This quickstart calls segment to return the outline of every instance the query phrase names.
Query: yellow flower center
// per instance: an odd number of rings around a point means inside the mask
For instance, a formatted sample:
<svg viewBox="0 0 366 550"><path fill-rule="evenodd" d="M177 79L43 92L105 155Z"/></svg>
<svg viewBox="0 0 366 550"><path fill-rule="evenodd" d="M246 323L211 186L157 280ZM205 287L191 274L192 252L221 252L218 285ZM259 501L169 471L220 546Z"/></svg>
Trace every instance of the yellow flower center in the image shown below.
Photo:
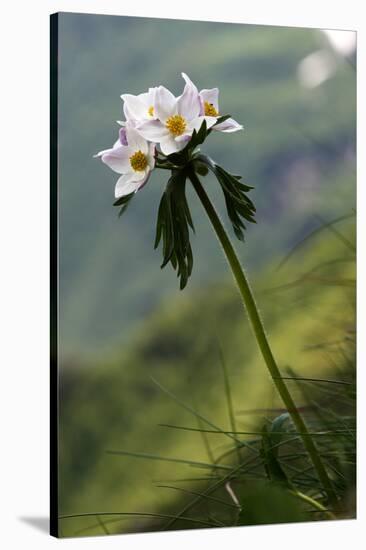
<svg viewBox="0 0 366 550"><path fill-rule="evenodd" d="M169 131L172 135L176 137L181 135L185 132L187 125L186 121L184 117L180 115L175 115L170 117L169 117L166 122L166 126Z"/></svg>
<svg viewBox="0 0 366 550"><path fill-rule="evenodd" d="M131 166L132 167L134 171L144 171L148 164L148 160L146 155L140 150L136 152L129 158Z"/></svg>
<svg viewBox="0 0 366 550"><path fill-rule="evenodd" d="M213 104L206 101L204 103L204 111L206 116L211 116L215 117L219 116L219 113L216 109Z"/></svg>
<svg viewBox="0 0 366 550"><path fill-rule="evenodd" d="M154 108L155 107L151 106L148 108L148 112L149 116L153 117L154 115Z"/></svg>

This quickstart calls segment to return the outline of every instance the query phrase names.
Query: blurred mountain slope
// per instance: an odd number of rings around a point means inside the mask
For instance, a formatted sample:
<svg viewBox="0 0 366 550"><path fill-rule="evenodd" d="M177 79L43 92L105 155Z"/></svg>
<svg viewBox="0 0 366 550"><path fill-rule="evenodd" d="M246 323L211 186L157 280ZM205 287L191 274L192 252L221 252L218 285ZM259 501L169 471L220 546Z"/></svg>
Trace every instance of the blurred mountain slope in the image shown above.
<svg viewBox="0 0 366 550"><path fill-rule="evenodd" d="M113 144L117 133L116 119L122 118L121 93L139 93L154 85L164 84L177 94L182 90L181 70L187 72L200 88L220 87L221 111L230 113L245 126L245 131L234 135L213 134L204 149L222 165L244 177L244 181L255 186L252 197L258 208L258 225L248 229L247 244L238 244L239 253L246 265L258 268L289 247L315 224L314 213L329 219L352 209L355 199L353 161L355 134L355 72L350 64L338 57L336 75L316 89L302 88L297 77L297 65L304 57L325 44L322 34L316 30L73 14L60 14L60 108L59 129L60 163L60 351L62 362L100 357L136 331L141 320L159 307L161 300L181 301L176 280L169 268L160 271L160 252L152 251L158 202L167 176L162 172L156 173L121 220L112 206L116 175L92 157L94 153ZM220 251L196 198L189 193L197 232L193 240L195 257L194 274L184 296L189 302L200 287L220 280L227 270ZM208 178L207 187L219 209L223 213L223 201L214 181Z"/></svg>

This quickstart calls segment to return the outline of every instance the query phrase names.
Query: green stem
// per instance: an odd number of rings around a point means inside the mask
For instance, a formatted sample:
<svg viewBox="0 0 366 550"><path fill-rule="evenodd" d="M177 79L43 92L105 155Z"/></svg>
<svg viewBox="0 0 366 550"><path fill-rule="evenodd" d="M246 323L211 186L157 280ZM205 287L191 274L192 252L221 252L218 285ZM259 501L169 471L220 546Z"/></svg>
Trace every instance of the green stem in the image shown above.
<svg viewBox="0 0 366 550"><path fill-rule="evenodd" d="M309 504L315 509L319 511L324 513L329 519L337 519L335 515L330 511L326 509L323 505L314 499L303 493L299 491L293 490L295 491L291 491L292 494L301 500Z"/></svg>
<svg viewBox="0 0 366 550"><path fill-rule="evenodd" d="M338 499L318 451L303 419L299 412L287 387L282 377L271 350L253 295L234 248L222 223L214 207L195 172L193 168L189 172L189 177L198 196L212 224L218 239L222 246L238 287L259 347L274 384L284 403L293 422L301 436L304 445L309 455L331 505L336 509L338 505Z"/></svg>

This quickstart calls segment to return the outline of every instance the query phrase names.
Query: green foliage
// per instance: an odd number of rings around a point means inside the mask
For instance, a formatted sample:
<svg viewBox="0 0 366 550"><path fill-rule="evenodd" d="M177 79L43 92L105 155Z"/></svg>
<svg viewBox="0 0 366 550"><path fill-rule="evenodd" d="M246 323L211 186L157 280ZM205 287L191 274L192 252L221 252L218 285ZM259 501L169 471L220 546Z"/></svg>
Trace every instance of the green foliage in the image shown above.
<svg viewBox="0 0 366 550"><path fill-rule="evenodd" d="M239 516L238 525L254 525L299 522L308 519L301 504L295 496L282 488L281 486L271 483L256 482L251 484L242 501L242 509Z"/></svg>
<svg viewBox="0 0 366 550"><path fill-rule="evenodd" d="M190 300L171 302L146 321L135 341L92 369L70 367L62 372L61 424L60 429L61 457L61 515L103 512L126 513L123 517L103 516L103 522L110 533L169 528L198 528L204 521L212 526L260 523L328 518L327 514L294 494L293 488L322 503L324 496L294 427L286 418L281 403L276 400L250 335L236 291L230 281L198 291ZM354 290L342 284L354 276L353 260L344 241L325 229L307 241L279 271L268 267L257 281L258 302L286 377L325 461L344 506L344 517L354 517L355 455L355 399L353 341L354 315ZM102 533L102 527L95 516L61 520L64 535ZM353 243L353 231L346 230L353 220L347 219L337 224L338 233ZM218 333L225 363L224 390L217 343ZM263 496L262 509L259 501L250 508L251 494L257 492ZM291 489L279 480L277 465L288 479ZM230 488L240 501L241 514L229 493ZM281 494L284 507L276 509ZM228 410L234 411L234 426L230 417ZM267 426L264 443L262 427ZM301 279L301 273L313 273ZM288 281L298 283L286 287Z"/></svg>

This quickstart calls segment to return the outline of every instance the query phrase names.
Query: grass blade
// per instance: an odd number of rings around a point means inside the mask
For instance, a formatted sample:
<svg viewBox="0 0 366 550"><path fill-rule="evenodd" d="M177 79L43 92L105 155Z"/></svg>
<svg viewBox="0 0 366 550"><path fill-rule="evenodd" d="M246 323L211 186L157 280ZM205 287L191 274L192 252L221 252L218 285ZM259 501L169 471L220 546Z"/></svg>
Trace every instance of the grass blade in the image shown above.
<svg viewBox="0 0 366 550"><path fill-rule="evenodd" d="M112 455L129 456L137 458L143 458L145 459L162 461L179 463L194 466L206 468L218 468L227 470L231 470L230 466L213 463L215 464L210 463L188 460L184 459L176 458L165 457L153 454L146 453L112 450L107 450L106 453Z"/></svg>
<svg viewBox="0 0 366 550"><path fill-rule="evenodd" d="M213 502L219 503L232 508L237 509L237 506L236 506L230 502L227 502L222 499L217 498L198 492L178 487L166 485L157 485L157 487L170 489L182 492L188 494L203 497L201 498L209 500Z"/></svg>
<svg viewBox="0 0 366 550"><path fill-rule="evenodd" d="M183 408L194 415L194 416L199 417L202 421L206 423L214 429L217 430L236 442L244 446L253 452L257 454L258 453L257 449L253 448L252 446L243 441L238 440L234 435L224 431L202 415L196 411L191 407L182 401L171 392L163 386L156 380L151 376L152 381L167 395Z"/></svg>
<svg viewBox="0 0 366 550"><path fill-rule="evenodd" d="M233 405L232 396L229 378L228 372L224 356L222 349L218 344L220 361L223 373L224 381L225 394L227 405L230 425L232 433L237 433L236 425L235 421ZM241 458L240 452L237 442L235 444L237 451L238 464L240 464Z"/></svg>

